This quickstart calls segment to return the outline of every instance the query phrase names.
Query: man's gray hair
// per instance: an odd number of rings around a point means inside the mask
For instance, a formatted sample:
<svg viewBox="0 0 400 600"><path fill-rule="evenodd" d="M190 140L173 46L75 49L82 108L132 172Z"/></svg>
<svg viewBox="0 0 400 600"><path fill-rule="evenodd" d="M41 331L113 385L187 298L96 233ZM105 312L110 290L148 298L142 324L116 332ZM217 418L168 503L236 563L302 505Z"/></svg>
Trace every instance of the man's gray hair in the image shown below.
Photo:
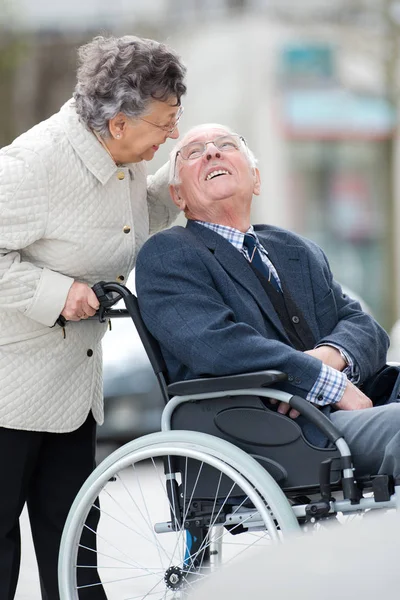
<svg viewBox="0 0 400 600"><path fill-rule="evenodd" d="M152 100L165 101L174 96L179 106L181 97L186 91L184 80L186 69L178 55L171 49L165 45L156 41L132 36L124 36L119 38L98 36L78 50L79 67L77 73L77 83L74 94L77 112L85 125L103 137L109 137L108 121L121 112L130 118L137 118L145 114Z"/></svg>
<svg viewBox="0 0 400 600"><path fill-rule="evenodd" d="M170 154L169 183L171 185L178 185L180 181L179 173L177 168L175 168L177 155L180 149L188 143L188 139L191 138L197 134L201 134L205 129L220 129L227 132L228 134L239 135L227 126L215 123L208 123L192 127L179 141L172 150ZM251 168L256 168L257 160L254 154L247 145L247 144L240 139L241 148L247 159Z"/></svg>

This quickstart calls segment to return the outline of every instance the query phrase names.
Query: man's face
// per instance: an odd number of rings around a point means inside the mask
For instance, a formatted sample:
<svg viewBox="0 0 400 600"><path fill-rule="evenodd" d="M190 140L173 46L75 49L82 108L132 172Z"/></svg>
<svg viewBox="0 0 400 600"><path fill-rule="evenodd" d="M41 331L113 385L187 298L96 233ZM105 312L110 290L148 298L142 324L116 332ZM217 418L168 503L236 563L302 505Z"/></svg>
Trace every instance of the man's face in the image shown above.
<svg viewBox="0 0 400 600"><path fill-rule="evenodd" d="M230 212L238 208L250 211L252 196L259 193L259 178L257 169L252 169L246 156L240 144L239 149L230 147L218 149L212 141L221 136L231 135L223 128L207 128L186 137L184 141L184 146L192 142L208 142L205 153L197 158L184 160L179 153L176 163L177 173L181 183L176 186L171 186L171 192L176 203L184 210L188 218L204 220L209 220L216 211L220 215L225 211Z"/></svg>

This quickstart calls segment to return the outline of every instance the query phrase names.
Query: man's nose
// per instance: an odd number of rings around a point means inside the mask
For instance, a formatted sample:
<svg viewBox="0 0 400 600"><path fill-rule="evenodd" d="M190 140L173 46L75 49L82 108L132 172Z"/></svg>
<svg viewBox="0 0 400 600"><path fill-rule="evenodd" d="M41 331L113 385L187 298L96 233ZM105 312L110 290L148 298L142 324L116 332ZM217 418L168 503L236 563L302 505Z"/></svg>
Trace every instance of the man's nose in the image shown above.
<svg viewBox="0 0 400 600"><path fill-rule="evenodd" d="M215 151L213 152L208 151L207 155L206 156L207 160L211 160L213 157L220 158L221 156L219 150L215 149Z"/></svg>
<svg viewBox="0 0 400 600"><path fill-rule="evenodd" d="M215 156L216 158L220 158L221 156L219 149L215 146L213 142L209 142L207 146L207 150L206 159L209 160L213 158Z"/></svg>

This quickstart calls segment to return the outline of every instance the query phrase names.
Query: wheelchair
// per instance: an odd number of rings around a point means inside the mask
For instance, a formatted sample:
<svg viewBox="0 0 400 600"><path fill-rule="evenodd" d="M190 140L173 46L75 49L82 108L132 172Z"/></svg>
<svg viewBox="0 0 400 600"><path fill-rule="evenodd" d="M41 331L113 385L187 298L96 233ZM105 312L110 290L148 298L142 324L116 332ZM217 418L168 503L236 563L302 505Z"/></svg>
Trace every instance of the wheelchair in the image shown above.
<svg viewBox="0 0 400 600"><path fill-rule="evenodd" d="M109 318L130 316L139 334L159 384L165 402L160 431L129 442L106 458L89 477L75 499L64 528L59 557L59 583L61 600L96 598L96 592L102 585L108 600L150 598L187 599L198 584L221 566L252 555L264 547L343 515L363 515L374 510L399 508L400 483L384 475L355 479L350 450L340 433L323 413L304 399L281 391L274 386L287 378L279 371L265 371L168 383L165 364L159 346L142 321L136 297L122 284L100 282L94 289L100 301L99 319L103 321ZM331 443L325 449L309 444L296 421L271 410L267 398L286 402L319 428ZM110 308L122 297L126 309Z"/></svg>

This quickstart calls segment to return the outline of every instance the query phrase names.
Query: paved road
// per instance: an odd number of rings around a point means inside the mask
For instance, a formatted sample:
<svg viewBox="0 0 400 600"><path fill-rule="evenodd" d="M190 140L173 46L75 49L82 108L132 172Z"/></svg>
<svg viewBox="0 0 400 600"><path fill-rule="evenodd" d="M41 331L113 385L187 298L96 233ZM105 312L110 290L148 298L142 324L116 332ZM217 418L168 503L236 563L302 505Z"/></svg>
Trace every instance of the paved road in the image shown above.
<svg viewBox="0 0 400 600"><path fill-rule="evenodd" d="M173 599L174 595L171 590L165 595L164 573L175 565L182 565L185 546L185 537L178 533L155 534L153 527L155 523L169 521L170 511L166 496L162 462L156 461L123 470L117 480L110 479L100 498L102 514L98 531L98 546L101 575L109 600L127 600L138 599L152 591L151 596ZM37 600L41 597L33 547L26 510L22 516L22 563L16 600ZM224 559L229 560L238 555L242 555L244 547L248 546L252 549L269 542L264 537L264 532L256 532L235 536L222 529L215 528L214 535L224 537ZM204 573L196 580L196 584L204 577ZM202 466L199 462L199 479Z"/></svg>
<svg viewBox="0 0 400 600"><path fill-rule="evenodd" d="M377 596L394 599L398 585L398 561L400 518L397 514L368 515L359 521L342 527L332 528L317 535L290 541L280 546L266 547L250 558L236 564L209 581L194 595L193 600L217 600L223 597L240 600L246 595L254 600L265 598L265 588L277 600L287 600L301 590L300 598L311 600L354 597L374 600ZM16 600L40 600L40 590L26 510L22 516L22 565ZM115 599L138 597L123 593L121 588L109 597ZM123 502L123 494L118 492L118 502ZM141 549L145 544L142 537L138 541ZM349 595L343 595L343 589L350 590ZM151 511L151 501L147 504Z"/></svg>

